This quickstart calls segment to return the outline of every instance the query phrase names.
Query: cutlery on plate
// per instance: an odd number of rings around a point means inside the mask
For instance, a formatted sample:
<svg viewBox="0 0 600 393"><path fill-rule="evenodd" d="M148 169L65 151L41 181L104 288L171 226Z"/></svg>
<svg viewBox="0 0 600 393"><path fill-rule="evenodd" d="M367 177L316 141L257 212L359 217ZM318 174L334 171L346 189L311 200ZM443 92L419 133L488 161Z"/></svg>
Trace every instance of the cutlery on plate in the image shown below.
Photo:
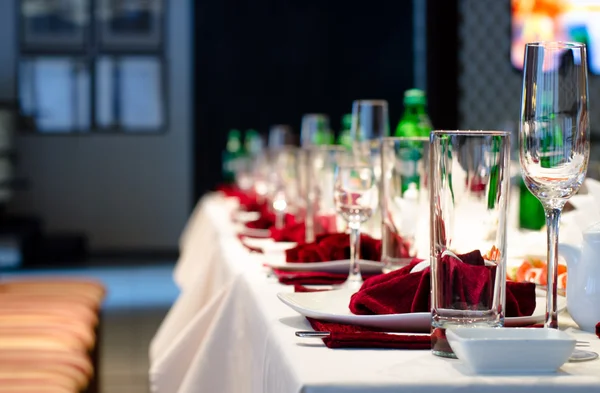
<svg viewBox="0 0 600 393"><path fill-rule="evenodd" d="M310 338L321 338L328 337L332 332L310 331L296 331L295 334L297 337ZM413 333L391 332L377 332L373 331L367 333L379 333L391 335L408 336L430 336L430 333ZM360 334L362 332L356 332L356 334Z"/></svg>

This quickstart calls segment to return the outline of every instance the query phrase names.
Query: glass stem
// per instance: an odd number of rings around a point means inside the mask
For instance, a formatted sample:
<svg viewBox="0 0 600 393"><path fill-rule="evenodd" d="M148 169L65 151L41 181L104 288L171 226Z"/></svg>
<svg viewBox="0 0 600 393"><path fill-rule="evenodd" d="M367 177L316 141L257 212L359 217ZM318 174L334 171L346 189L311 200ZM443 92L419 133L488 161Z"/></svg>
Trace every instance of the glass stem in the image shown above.
<svg viewBox="0 0 600 393"><path fill-rule="evenodd" d="M350 233L350 268L349 275L347 281L349 284L359 286L362 284L363 280L360 270L359 260L360 256L359 249L360 251L360 223L349 223Z"/></svg>
<svg viewBox="0 0 600 393"><path fill-rule="evenodd" d="M554 208L546 207L545 212L547 231L547 242L548 246L547 255L547 285L546 312L545 327L548 328L558 329L557 310L558 251L559 222L562 208Z"/></svg>
<svg viewBox="0 0 600 393"><path fill-rule="evenodd" d="M284 211L278 210L276 212L275 228L278 229L283 229L284 227L284 218L285 216Z"/></svg>

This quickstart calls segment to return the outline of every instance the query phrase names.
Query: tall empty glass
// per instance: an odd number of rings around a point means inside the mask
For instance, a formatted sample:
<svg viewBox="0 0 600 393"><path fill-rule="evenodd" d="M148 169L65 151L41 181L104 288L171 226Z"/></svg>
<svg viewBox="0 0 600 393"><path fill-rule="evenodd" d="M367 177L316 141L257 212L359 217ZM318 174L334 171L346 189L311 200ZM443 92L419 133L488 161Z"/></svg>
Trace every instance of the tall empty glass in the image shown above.
<svg viewBox="0 0 600 393"><path fill-rule="evenodd" d="M558 42L528 43L525 49L520 138L520 160L523 177L526 186L540 201L544 207L546 219L548 244L547 253L547 310L545 326L549 328L558 328L557 312L558 238L560 217L563 207L569 198L578 191L585 177L590 151L590 132L587 97L588 89L586 48L584 44Z"/></svg>
<svg viewBox="0 0 600 393"><path fill-rule="evenodd" d="M380 138L389 136L389 128L388 105L387 101L383 100L357 100L353 102L351 136L353 143L353 151L356 157L361 160L366 164L370 163L374 157L373 150L379 150L380 147L379 142ZM376 171L380 170L377 167Z"/></svg>
<svg viewBox="0 0 600 393"><path fill-rule="evenodd" d="M414 257L419 256L423 258L429 254L429 199L427 179L427 171L429 163L429 139L424 137L392 137L381 139L381 193L380 200L382 221L382 261L384 265L383 269L386 273L407 265Z"/></svg>
<svg viewBox="0 0 600 393"><path fill-rule="evenodd" d="M327 144L329 143L329 136L330 132L329 117L324 114L306 114L302 117L301 130L301 146L306 147L314 145Z"/></svg>
<svg viewBox="0 0 600 393"><path fill-rule="evenodd" d="M292 146L285 146L271 151L270 192L270 198L271 206L276 215L275 228L282 229L285 224L284 218L286 214L296 215L300 199L300 193L298 177L298 149Z"/></svg>
<svg viewBox="0 0 600 393"><path fill-rule="evenodd" d="M269 131L268 140L268 149L274 149L279 148L285 146L293 146L297 145L297 139L292 130L291 126L287 125L278 124L270 127Z"/></svg>
<svg viewBox="0 0 600 393"><path fill-rule="evenodd" d="M381 147L380 142L381 138L389 136L388 102L384 100L376 99L374 100L357 100L353 101L351 135L354 157L356 162L365 165L371 165L373 169L377 185L380 186L381 166ZM380 217L381 211L379 208L374 214L373 218L364 224L363 232L377 238L381 237Z"/></svg>
<svg viewBox="0 0 600 393"><path fill-rule="evenodd" d="M491 327L503 326L505 313L506 259L506 225L510 175L510 146L509 133L504 131L435 131L431 133L429 177L431 239L430 247L431 265L432 351L439 356L455 357L445 339L445 329L464 325Z"/></svg>

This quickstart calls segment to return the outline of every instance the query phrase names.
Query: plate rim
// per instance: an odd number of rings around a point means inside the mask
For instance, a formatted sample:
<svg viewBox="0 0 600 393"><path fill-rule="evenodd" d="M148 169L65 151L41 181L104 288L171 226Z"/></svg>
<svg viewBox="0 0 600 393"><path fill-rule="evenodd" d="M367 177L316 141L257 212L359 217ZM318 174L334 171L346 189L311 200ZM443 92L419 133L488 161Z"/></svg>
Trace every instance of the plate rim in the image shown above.
<svg viewBox="0 0 600 393"><path fill-rule="evenodd" d="M309 310L285 298L290 295L299 295L300 297L326 293L326 290L321 292L280 292L276 294L279 300L300 314L306 317L308 313L300 311L307 310L314 315L319 315L319 317L308 316L312 318L337 322L342 318L358 319L353 324L364 326L374 326L371 322L375 323L392 319L397 322L399 318L413 321L427 318L429 327L431 312L406 313L398 314L377 314L367 315L328 313L321 311L317 311ZM505 327L521 327L541 322L544 318L543 314L519 317L505 317ZM563 305L557 309L558 314L566 309L566 298L561 296ZM341 291L350 292L342 289L337 291ZM536 299L544 297L536 296ZM343 323L351 323L349 322L340 322ZM362 325L359 321L363 321Z"/></svg>

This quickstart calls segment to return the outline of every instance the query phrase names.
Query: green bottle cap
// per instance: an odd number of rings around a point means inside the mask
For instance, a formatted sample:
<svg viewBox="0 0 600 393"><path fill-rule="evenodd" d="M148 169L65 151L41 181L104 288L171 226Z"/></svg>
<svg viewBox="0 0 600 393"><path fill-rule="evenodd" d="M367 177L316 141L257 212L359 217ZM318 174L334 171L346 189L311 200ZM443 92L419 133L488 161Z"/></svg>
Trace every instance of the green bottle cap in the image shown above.
<svg viewBox="0 0 600 393"><path fill-rule="evenodd" d="M426 96L424 91L419 89L410 89L404 92L404 104L407 105L425 105L426 103Z"/></svg>
<svg viewBox="0 0 600 393"><path fill-rule="evenodd" d="M350 130L352 126L352 114L346 114L342 116L342 130Z"/></svg>

